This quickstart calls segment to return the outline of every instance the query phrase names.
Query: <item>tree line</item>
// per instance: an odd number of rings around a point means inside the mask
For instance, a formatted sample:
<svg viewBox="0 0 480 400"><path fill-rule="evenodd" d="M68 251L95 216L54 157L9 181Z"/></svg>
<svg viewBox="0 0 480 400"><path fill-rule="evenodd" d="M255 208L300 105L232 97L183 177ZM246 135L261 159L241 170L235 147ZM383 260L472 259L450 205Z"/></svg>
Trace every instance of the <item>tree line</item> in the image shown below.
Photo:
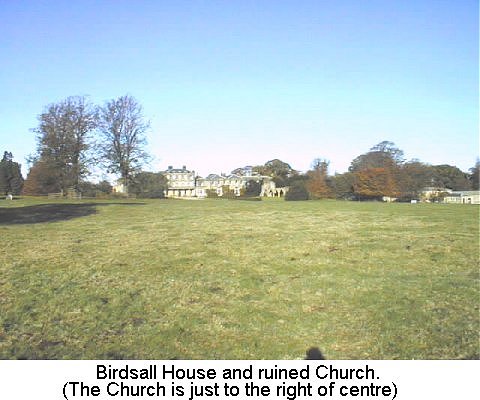
<svg viewBox="0 0 480 400"><path fill-rule="evenodd" d="M14 162L12 153L6 151L0 163L0 193L24 194L31 195L74 190L89 196L109 194L113 187L106 181L95 183L89 182L88 177L94 168L117 175L129 193L142 194L148 197L162 197L167 182L161 173L145 172L140 169L149 161L145 136L149 128L149 122L145 120L141 106L130 94L106 101L103 105L94 105L84 96L69 97L59 102L48 105L38 117L38 126L31 130L36 134L36 152L29 158L30 168L25 182L20 171L20 164ZM313 160L310 170L305 173L298 172L286 162L276 159L251 168L255 174L271 177L277 187L290 187L289 196L318 199L325 198L368 200L380 199L385 196L407 201L418 197L423 188L430 186L455 190L479 190L479 161L466 173L451 165L430 165L417 160L405 161L403 152L393 142L383 141L353 160L347 172L333 175L328 174L329 160L320 158ZM246 173L242 167L231 172L237 174Z"/></svg>
<svg viewBox="0 0 480 400"><path fill-rule="evenodd" d="M408 201L419 198L422 191L427 187L434 187L438 189L465 190L479 190L479 178L480 160L466 174L457 167L445 164L441 165L430 165L415 159L408 161L404 160L404 152L391 141L384 141L372 147L368 152L357 156L351 163L347 172L333 175L328 174L329 160L318 158L312 162L311 169L303 174L295 170L287 163L277 159L269 161L264 166L256 166L252 169L259 174L272 176L277 186L290 186L289 197L301 199L315 199L330 198L354 200L380 200L384 197L390 197L402 201Z"/></svg>

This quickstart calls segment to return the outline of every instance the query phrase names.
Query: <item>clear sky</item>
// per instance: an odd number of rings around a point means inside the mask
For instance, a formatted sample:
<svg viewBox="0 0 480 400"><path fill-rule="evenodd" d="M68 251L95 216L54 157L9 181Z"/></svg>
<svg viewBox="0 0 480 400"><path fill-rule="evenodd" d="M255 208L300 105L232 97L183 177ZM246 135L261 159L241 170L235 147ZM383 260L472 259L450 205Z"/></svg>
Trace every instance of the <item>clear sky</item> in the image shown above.
<svg viewBox="0 0 480 400"><path fill-rule="evenodd" d="M473 166L479 153L478 122L478 5L476 0L348 1L299 0L151 1L20 1L0 0L0 151L11 150L16 160L25 164L25 157L35 151L35 138L30 129L37 125L37 117L47 105L73 95L88 95L93 103L99 103L129 93L141 103L152 128L148 135L149 151L155 157L148 169L159 170L186 165L204 175L210 172L228 172L239 166L262 164L273 158L280 158L299 170L307 170L315 157L330 159L331 173L346 171L351 160L382 140L394 141L404 151L407 158L418 158L431 164L448 163L466 170Z"/></svg>

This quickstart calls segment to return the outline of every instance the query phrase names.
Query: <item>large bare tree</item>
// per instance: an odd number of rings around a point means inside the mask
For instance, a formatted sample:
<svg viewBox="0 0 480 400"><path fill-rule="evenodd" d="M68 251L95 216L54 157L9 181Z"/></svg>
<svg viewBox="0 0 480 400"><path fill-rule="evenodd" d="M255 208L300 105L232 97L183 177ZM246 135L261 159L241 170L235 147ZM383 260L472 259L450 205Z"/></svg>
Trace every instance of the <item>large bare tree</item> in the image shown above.
<svg viewBox="0 0 480 400"><path fill-rule="evenodd" d="M144 149L146 144L145 134L149 127L149 123L144 120L141 105L132 97L127 95L108 101L100 110L100 118L99 127L102 137L99 149L102 164L106 167L109 173L119 174L125 187L128 192L128 187L135 172L140 170L141 166L150 158Z"/></svg>
<svg viewBox="0 0 480 400"><path fill-rule="evenodd" d="M77 189L81 180L88 172L88 158L87 154L92 142L91 134L97 126L97 110L84 96L75 96L47 106L43 113L38 116L39 126L33 130L37 135L37 153L32 162L41 162L49 168L43 169L56 175L50 178L54 179L61 190L66 190L72 187Z"/></svg>

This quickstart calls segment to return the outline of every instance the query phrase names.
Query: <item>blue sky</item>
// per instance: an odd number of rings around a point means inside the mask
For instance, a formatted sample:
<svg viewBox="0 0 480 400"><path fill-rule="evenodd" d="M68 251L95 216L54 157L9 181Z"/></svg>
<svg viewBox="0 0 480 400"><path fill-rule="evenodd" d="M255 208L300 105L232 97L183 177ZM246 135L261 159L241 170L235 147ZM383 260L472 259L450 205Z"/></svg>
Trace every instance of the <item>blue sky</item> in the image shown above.
<svg viewBox="0 0 480 400"><path fill-rule="evenodd" d="M204 175L210 172L228 172L238 166L262 164L273 158L280 158L299 170L307 170L315 157L330 159L331 173L345 171L352 159L382 140L394 141L404 151L407 158L418 158L431 164L450 163L468 171L479 154L478 123L478 6L475 0L384 1L258 1L16 1L0 0L0 151L9 150L19 162L35 150L35 138L30 129L37 125L36 117L47 105L73 95L88 95L92 102L99 103L129 93L143 105L145 117L151 121L148 149L154 158L148 170L163 170L169 165L189 167Z"/></svg>

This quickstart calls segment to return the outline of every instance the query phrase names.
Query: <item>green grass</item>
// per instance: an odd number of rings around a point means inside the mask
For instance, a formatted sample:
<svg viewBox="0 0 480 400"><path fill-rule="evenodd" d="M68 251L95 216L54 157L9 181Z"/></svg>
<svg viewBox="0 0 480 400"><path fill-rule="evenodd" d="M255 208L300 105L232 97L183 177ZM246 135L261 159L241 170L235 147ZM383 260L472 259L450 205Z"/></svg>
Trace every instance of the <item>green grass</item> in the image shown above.
<svg viewBox="0 0 480 400"><path fill-rule="evenodd" d="M69 203L43 199L23 199L10 202L0 200L0 358L106 359L295 359L302 358L309 346L319 346L328 359L450 359L479 357L479 207L431 204L393 204L323 201L297 202L271 201L251 202L216 200L192 201L157 200L105 201L86 206L78 201L75 215L68 219ZM55 203L63 206L63 210L27 207Z"/></svg>

